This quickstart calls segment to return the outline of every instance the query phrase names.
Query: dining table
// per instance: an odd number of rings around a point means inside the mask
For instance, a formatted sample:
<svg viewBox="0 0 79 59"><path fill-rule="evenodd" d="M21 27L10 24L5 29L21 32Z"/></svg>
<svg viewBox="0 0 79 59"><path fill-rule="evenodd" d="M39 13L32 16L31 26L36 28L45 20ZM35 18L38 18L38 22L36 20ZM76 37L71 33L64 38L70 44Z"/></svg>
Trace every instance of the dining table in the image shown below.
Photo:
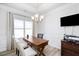
<svg viewBox="0 0 79 59"><path fill-rule="evenodd" d="M45 53L44 55L43 51L46 45L48 45L48 40L35 37L34 37L27 39L28 38L23 38L23 39L27 44L28 45L32 47L37 53L37 56L41 56L41 55L45 56Z"/></svg>

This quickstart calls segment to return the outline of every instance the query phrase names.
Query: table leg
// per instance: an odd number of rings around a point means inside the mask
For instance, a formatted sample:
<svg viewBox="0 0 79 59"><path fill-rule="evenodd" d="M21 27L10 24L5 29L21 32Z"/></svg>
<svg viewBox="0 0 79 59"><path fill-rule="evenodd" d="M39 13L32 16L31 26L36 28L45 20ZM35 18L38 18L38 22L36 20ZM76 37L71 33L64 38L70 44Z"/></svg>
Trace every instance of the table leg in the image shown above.
<svg viewBox="0 0 79 59"><path fill-rule="evenodd" d="M45 56L44 52L43 54L44 47L40 48L40 49L39 53L40 51L39 56L41 56L41 55Z"/></svg>
<svg viewBox="0 0 79 59"><path fill-rule="evenodd" d="M46 56L44 55L46 54L42 53L43 56Z"/></svg>

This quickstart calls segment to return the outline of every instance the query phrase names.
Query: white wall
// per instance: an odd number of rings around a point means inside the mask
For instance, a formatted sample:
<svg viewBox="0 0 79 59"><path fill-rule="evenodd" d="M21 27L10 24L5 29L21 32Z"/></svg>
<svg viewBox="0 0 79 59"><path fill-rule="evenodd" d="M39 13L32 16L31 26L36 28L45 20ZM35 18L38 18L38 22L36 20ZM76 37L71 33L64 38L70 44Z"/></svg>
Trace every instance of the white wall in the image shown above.
<svg viewBox="0 0 79 59"><path fill-rule="evenodd" d="M30 16L31 15L22 11L11 8L6 6L0 5L0 52L8 50L7 49L7 24L8 16L8 12L12 12L13 13L22 15L26 16Z"/></svg>
<svg viewBox="0 0 79 59"><path fill-rule="evenodd" d="M34 21L33 24L33 34L36 38L37 37L38 29L39 31L38 23Z"/></svg>
<svg viewBox="0 0 79 59"><path fill-rule="evenodd" d="M7 36L7 32L6 28L7 24L6 21L7 23L6 17L7 19L7 15L6 12L0 9L0 51L4 51L8 49L6 48L7 46L7 38L6 40Z"/></svg>
<svg viewBox="0 0 79 59"><path fill-rule="evenodd" d="M48 39L49 41L49 45L50 45L57 48L61 48L61 41L63 38L63 34L72 34L70 35L74 34L72 35L78 35L79 37L79 33L78 29L79 31L79 26L75 26L65 27L61 27L60 24L60 18L66 16L74 14L79 13L79 4L68 4L70 5L63 6L59 8L55 9L57 10L52 10L48 12L45 16L45 18L42 23L39 23L39 32L44 33L44 38Z"/></svg>

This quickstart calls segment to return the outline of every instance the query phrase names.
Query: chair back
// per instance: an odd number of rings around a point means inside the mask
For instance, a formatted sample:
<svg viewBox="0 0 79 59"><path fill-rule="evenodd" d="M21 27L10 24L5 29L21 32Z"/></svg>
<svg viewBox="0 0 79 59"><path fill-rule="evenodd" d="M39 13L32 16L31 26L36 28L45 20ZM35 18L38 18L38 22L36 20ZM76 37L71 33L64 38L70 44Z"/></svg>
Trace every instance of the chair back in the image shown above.
<svg viewBox="0 0 79 59"><path fill-rule="evenodd" d="M18 42L17 44L19 52L19 53L20 56L24 56L25 54L24 49L22 45L23 44Z"/></svg>
<svg viewBox="0 0 79 59"><path fill-rule="evenodd" d="M37 38L39 38L43 39L43 35L44 36L42 33L38 33L37 36Z"/></svg>

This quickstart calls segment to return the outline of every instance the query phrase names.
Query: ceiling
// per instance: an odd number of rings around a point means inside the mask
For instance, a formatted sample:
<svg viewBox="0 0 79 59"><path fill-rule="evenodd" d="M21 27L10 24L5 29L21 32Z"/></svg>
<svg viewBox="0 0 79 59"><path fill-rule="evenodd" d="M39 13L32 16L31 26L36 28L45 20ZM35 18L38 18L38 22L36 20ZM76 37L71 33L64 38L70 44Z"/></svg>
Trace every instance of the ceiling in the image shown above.
<svg viewBox="0 0 79 59"><path fill-rule="evenodd" d="M64 5L67 5L69 3L2 3L2 5L3 5L17 9L22 11L31 13L32 15L37 13L42 14L46 13L51 10L53 10Z"/></svg>

